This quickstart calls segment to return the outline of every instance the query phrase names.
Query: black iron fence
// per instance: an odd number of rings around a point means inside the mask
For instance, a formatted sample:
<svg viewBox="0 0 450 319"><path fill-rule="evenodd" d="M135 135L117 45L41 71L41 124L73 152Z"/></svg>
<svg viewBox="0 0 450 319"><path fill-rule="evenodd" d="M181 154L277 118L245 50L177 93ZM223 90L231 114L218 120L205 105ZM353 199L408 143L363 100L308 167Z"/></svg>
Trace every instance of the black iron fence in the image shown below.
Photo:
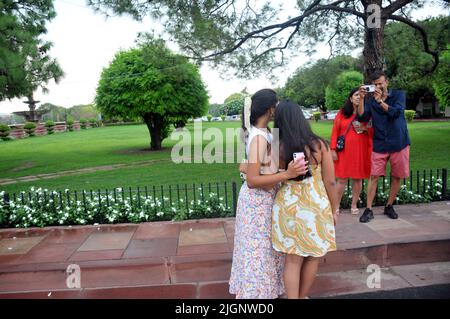
<svg viewBox="0 0 450 319"><path fill-rule="evenodd" d="M62 191L51 191L39 189L32 191L17 193L3 193L3 199L5 204L9 203L12 199L15 203L25 205L31 202L39 202L39 200L46 202L50 201L55 209L62 209L63 207L82 206L86 209L88 204L96 201L98 208L115 204L127 200L130 205L140 208L145 204L152 202L163 209L172 207L189 210L188 209L205 202L212 196L216 199L220 199L224 206L236 212L237 198L241 183L236 181L234 182L228 182L200 184L183 184L171 185L149 186L133 188L129 187L128 188L120 187L115 189L72 191L68 190Z"/></svg>
<svg viewBox="0 0 450 319"><path fill-rule="evenodd" d="M150 201L160 205L163 209L171 207L188 210L196 205L203 203L212 196L221 200L226 207L236 213L238 195L242 181L232 181L230 182L223 182L196 184L183 184L154 186L119 188L114 189L74 191L47 191L37 190L18 193L3 193L4 204L8 204L12 200L16 203L24 205L41 199L45 202L50 202L53 208L57 209L62 207L81 206L85 209L94 202L99 207L113 205L119 201L127 200L130 204L139 208ZM448 168L434 170L411 171L410 177L403 180L403 190L425 197L429 200L445 200L450 199ZM390 177L381 177L378 182L378 193L389 191ZM368 182L363 181L363 194Z"/></svg>
<svg viewBox="0 0 450 319"><path fill-rule="evenodd" d="M448 169L444 168L443 169L429 170L424 170L410 171L410 177L402 179L402 185L406 186L406 189L417 194L423 195L432 190L434 190L442 194L442 200L448 199L450 195L450 191L449 187L450 177L448 174ZM378 181L378 191L387 192L391 183L391 177L381 176ZM367 180L363 180L363 190L366 188ZM350 187L350 181L349 179L347 187Z"/></svg>

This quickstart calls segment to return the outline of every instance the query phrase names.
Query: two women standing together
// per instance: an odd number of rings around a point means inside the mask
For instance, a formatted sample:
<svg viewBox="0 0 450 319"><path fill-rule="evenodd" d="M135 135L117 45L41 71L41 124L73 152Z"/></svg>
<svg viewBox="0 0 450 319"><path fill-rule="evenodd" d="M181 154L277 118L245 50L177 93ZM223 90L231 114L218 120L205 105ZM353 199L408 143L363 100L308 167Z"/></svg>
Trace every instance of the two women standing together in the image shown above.
<svg viewBox="0 0 450 319"><path fill-rule="evenodd" d="M266 89L259 91L252 96L250 110L244 111L244 128L246 132L246 151L248 162L246 169L246 180L241 188L237 207L233 258L230 282L230 293L235 294L237 298L277 298L285 292L288 298L306 298L313 283L317 272L320 258L330 251L336 250L335 226L339 204L337 197L333 162L331 150L325 141L313 133L299 106L289 101L278 102L277 94L272 90ZM279 154L272 148L273 140L268 124L273 118L279 133ZM293 161L293 153L303 152L306 161Z"/></svg>

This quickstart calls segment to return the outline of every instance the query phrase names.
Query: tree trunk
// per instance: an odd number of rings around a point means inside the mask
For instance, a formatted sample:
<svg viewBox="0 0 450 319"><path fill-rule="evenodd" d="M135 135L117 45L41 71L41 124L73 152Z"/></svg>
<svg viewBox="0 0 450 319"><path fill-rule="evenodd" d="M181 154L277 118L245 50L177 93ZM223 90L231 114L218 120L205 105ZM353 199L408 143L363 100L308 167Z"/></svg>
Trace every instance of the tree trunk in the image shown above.
<svg viewBox="0 0 450 319"><path fill-rule="evenodd" d="M148 114L143 117L143 118L148 128L150 135L151 140L150 143L150 149L153 150L161 150L162 138L162 134L164 127L163 121L163 117L158 115L150 114L152 115Z"/></svg>
<svg viewBox="0 0 450 319"><path fill-rule="evenodd" d="M379 18L379 26L374 27L368 23L374 23L374 20L369 18L365 20L365 25L364 48L363 52L364 66L364 79L366 83L369 83L369 78L372 73L376 71L384 71L386 68L384 56L384 29L387 21L383 18L383 13L381 10ZM381 9L381 0L369 0L364 2L364 7L368 17L371 15L371 12L367 12L367 7L373 4L378 5Z"/></svg>

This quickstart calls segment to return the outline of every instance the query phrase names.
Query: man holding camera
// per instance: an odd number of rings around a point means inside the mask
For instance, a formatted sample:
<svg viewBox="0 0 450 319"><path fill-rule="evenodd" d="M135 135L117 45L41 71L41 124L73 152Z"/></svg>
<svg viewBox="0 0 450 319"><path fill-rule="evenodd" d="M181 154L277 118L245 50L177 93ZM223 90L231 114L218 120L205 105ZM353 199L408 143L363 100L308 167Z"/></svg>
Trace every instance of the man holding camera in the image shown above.
<svg viewBox="0 0 450 319"><path fill-rule="evenodd" d="M400 90L388 90L388 81L385 75L381 70L373 73L370 79L373 85L367 86L368 85L361 86L359 90L360 98L360 103L358 109L358 120L361 122L368 122L371 117L374 130L373 141L373 150L371 160L371 175L368 183L367 206L363 214L360 218L360 222L365 223L374 218L372 208L373 201L376 193L379 176L385 176L387 163L390 160L392 178L388 200L384 209L384 214L393 219L399 218L393 207L393 205L401 186L401 179L409 177L409 155L410 141L404 112L406 105L406 99L405 92Z"/></svg>

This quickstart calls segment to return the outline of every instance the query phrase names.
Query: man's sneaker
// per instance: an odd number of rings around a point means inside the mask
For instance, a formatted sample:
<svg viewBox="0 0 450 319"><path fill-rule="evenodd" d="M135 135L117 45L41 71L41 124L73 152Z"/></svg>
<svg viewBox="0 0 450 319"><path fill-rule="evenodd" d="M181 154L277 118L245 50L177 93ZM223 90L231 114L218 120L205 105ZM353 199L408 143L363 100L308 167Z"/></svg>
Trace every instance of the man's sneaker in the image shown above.
<svg viewBox="0 0 450 319"><path fill-rule="evenodd" d="M395 211L392 205L389 205L384 208L384 214L388 216L388 217L392 219L396 219L398 218L398 214Z"/></svg>
<svg viewBox="0 0 450 319"><path fill-rule="evenodd" d="M364 212L360 218L359 221L362 223L366 223L370 221L370 220L374 218L373 211L371 209L367 208L366 208Z"/></svg>

